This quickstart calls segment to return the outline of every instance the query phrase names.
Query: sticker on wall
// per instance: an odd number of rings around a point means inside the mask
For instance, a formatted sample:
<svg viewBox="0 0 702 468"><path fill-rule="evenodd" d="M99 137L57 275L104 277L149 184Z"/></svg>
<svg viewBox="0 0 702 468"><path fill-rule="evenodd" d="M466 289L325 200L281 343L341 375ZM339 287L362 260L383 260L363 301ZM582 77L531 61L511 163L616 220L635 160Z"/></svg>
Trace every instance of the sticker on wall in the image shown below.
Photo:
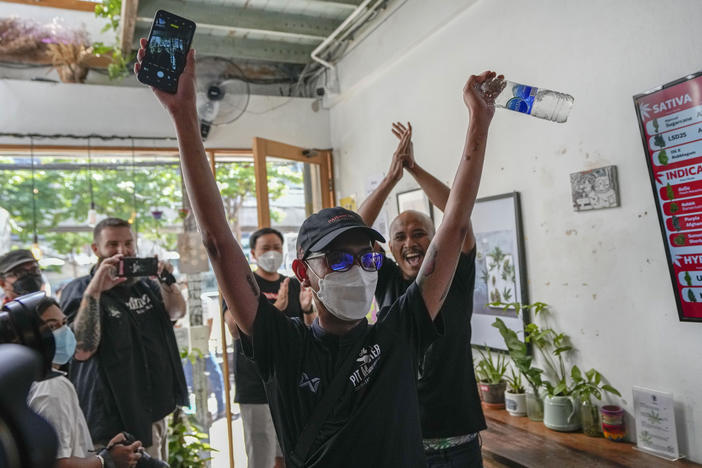
<svg viewBox="0 0 702 468"><path fill-rule="evenodd" d="M620 205L616 166L612 165L587 171L578 172L570 174L571 187L573 207L575 211L584 211L607 208L617 207Z"/></svg>
<svg viewBox="0 0 702 468"><path fill-rule="evenodd" d="M339 200L339 204L341 207L351 211L357 212L357 206L355 194L353 194L346 197L344 197Z"/></svg>

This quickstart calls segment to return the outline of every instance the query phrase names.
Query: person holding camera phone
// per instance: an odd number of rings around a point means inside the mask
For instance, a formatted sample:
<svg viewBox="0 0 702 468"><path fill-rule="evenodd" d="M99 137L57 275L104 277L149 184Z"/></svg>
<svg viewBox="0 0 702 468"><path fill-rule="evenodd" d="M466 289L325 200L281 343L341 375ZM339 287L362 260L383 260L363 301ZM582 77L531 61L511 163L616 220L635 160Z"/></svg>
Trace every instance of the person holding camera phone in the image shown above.
<svg viewBox="0 0 702 468"><path fill-rule="evenodd" d="M102 468L106 466L118 468L130 468L136 466L141 457L141 442L137 441L130 444L124 444L125 436L121 433L111 439L107 448L93 455L89 454L93 446L86 421L80 407L74 386L59 369L69 361L74 354L76 342L72 331L67 325L67 319L54 299L45 296L36 306L36 313L52 332L55 343L55 351L52 363L53 373L43 380L33 383L28 396L28 406L44 418L55 430L58 440L58 451L56 457L56 468Z"/></svg>
<svg viewBox="0 0 702 468"><path fill-rule="evenodd" d="M173 119L179 144L181 167L188 195L220 287L237 326L246 355L254 359L265 384L272 415L287 467L330 467L388 466L425 467L416 383L417 363L430 343L443 331L443 320L439 314L449 290L470 223L470 216L478 191L490 123L494 112L494 95L487 95L479 86L496 75L493 71L470 77L463 90L463 99L471 114L466 140L446 207L446 216L429 246L417 278L376 324L369 326L365 317L370 309L384 255L373 250L373 243L384 238L365 224L359 215L342 208L327 208L307 218L300 229L293 270L303 286L311 286L319 315L310 328L278 311L261 293L244 253L231 232L200 135L195 96L195 55L191 50L175 96L155 89L154 93ZM142 39L135 69L137 73L145 54L146 39ZM374 428L387 428L380 438Z"/></svg>
<svg viewBox="0 0 702 468"><path fill-rule="evenodd" d="M429 467L442 466L450 459L457 467L482 467L482 458L478 435L486 426L473 369L470 343L473 294L475 283L475 237L470 227L463 244L453 280L441 310L446 332L430 346L422 360L417 384L424 446ZM381 309L391 304L404 293L416 278L435 232L434 224L427 214L409 210L399 214L391 223L388 245L396 261L386 260L379 271L375 295ZM388 196L407 170L412 175L434 206L444 211L451 190L447 186L423 169L414 159L411 124L404 125L398 122L392 124L392 132L399 140L387 174L383 180L357 210L366 224L372 226Z"/></svg>
<svg viewBox="0 0 702 468"><path fill-rule="evenodd" d="M90 274L69 283L62 293L61 304L75 333L77 343L75 357L71 363L69 375L74 384L95 446L105 446L113 434L125 430L143 442L149 455L158 460L167 460L167 429L165 419L178 405L187 406L188 398L184 375L173 329L172 322L182 317L186 311L185 301L171 274L172 264L158 261L157 273L159 284L146 277L116 277L121 259L136 256L136 246L131 226L127 221L116 218L106 218L94 227L92 250L99 259Z"/></svg>

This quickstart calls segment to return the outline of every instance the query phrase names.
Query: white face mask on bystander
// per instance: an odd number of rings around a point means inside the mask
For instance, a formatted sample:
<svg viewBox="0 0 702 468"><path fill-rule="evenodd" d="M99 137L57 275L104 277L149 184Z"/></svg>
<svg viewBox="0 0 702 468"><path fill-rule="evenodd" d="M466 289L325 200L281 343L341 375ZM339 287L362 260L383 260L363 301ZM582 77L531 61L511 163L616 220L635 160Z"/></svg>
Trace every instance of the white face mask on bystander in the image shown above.
<svg viewBox="0 0 702 468"><path fill-rule="evenodd" d="M283 262L283 253L273 250L271 250L259 256L256 260L258 266L263 270L269 273L276 273L282 264Z"/></svg>
<svg viewBox="0 0 702 468"><path fill-rule="evenodd" d="M319 291L314 292L317 297L328 311L341 320L350 321L358 320L366 316L370 310L378 278L377 270L370 272L362 269L359 265L354 265L346 272L332 272L321 278L309 268L319 279Z"/></svg>

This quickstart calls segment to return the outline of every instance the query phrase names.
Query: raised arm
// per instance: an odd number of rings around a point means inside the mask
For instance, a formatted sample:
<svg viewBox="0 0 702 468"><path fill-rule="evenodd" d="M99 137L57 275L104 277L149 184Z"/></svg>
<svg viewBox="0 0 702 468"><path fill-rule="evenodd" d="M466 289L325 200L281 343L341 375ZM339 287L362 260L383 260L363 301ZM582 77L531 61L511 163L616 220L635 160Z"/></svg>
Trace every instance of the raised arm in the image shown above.
<svg viewBox="0 0 702 468"><path fill-rule="evenodd" d="M485 95L480 88L482 83L496 76L494 72L485 72L478 76L471 76L465 86L463 92L464 101L470 112L470 120L464 150L454 180L446 206L444 219L429 247L416 281L420 288L427 308L433 320L436 316L446 297L454 275L459 253L470 228L470 217L477 195L483 165L489 127L494 111L494 95Z"/></svg>
<svg viewBox="0 0 702 468"><path fill-rule="evenodd" d="M102 261L95 270L93 276L85 290L73 324L76 343L75 359L82 361L91 358L99 347L101 336L101 323L100 302L101 294L127 279L114 276L115 267L123 255L116 255Z"/></svg>
<svg viewBox="0 0 702 468"><path fill-rule="evenodd" d="M411 128L398 137L400 140L394 154L387 174L373 192L367 197L359 208L358 213L367 226L372 226L380 212L387 198L392 190L402 177L403 173L403 166L408 165L409 148L411 144ZM393 127L393 133L397 134Z"/></svg>
<svg viewBox="0 0 702 468"><path fill-rule="evenodd" d="M200 126L196 110L194 49L187 56L185 68L179 79L178 89L175 95L153 89L154 93L162 104L168 111L174 123L179 145L181 168L188 196L221 291L238 326L247 334L251 335L258 306L259 289L245 256L235 239L226 219L221 197L211 171L200 135ZM141 39L135 70L136 74L145 53L146 39Z"/></svg>
<svg viewBox="0 0 702 468"><path fill-rule="evenodd" d="M418 164L414 158L413 147L411 140L408 146L408 160L412 162L405 165L405 169L413 176L432 204L442 211L445 211L450 192L449 187L424 169ZM475 239L471 226L465 239L462 250L465 253L469 252L475 244ZM405 132L413 130L410 124L406 127L400 123L395 123L393 126L393 132L400 140Z"/></svg>

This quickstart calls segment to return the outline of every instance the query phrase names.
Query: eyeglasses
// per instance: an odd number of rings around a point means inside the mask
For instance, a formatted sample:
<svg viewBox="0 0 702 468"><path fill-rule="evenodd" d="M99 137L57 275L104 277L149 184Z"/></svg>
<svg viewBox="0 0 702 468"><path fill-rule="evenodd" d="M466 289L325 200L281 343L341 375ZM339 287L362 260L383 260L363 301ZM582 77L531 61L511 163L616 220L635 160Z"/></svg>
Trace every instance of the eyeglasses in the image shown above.
<svg viewBox="0 0 702 468"><path fill-rule="evenodd" d="M325 258L328 267L333 271L341 272L348 271L356 262L365 270L370 272L379 270L383 264L384 254L379 252L369 252L356 254L340 251L331 251L316 253L311 255L306 259Z"/></svg>

